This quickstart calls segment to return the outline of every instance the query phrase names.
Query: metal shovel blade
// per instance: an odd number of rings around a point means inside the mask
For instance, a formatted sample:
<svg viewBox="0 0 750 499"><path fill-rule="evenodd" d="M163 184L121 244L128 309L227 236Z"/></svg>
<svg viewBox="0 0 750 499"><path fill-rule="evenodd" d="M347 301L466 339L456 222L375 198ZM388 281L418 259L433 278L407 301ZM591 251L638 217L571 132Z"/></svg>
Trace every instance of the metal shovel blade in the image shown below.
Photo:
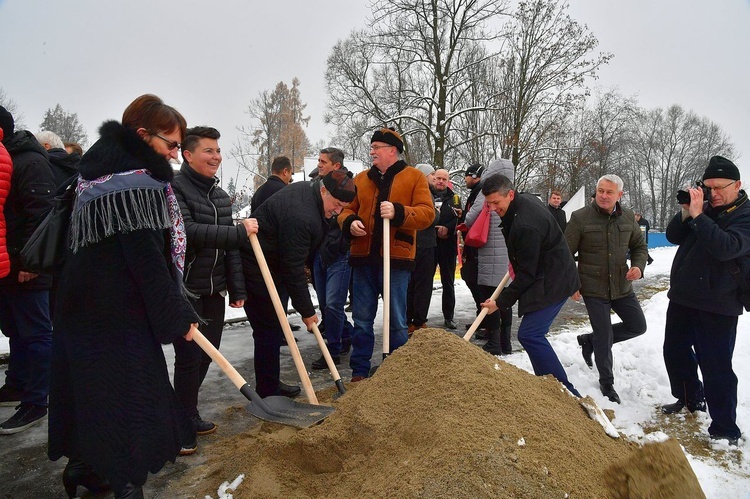
<svg viewBox="0 0 750 499"><path fill-rule="evenodd" d="M334 412L334 408L329 406L300 403L283 396L271 396L262 398L246 384L240 390L243 395L251 401L246 407L251 414L262 420L300 428L307 428L320 422Z"/></svg>

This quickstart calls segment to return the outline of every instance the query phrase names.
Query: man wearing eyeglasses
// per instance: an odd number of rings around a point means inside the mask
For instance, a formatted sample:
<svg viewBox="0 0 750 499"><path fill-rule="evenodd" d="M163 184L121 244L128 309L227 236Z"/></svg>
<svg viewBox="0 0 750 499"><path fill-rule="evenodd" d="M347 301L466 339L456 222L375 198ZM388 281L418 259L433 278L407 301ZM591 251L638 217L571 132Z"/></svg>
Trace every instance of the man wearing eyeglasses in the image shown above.
<svg viewBox="0 0 750 499"><path fill-rule="evenodd" d="M736 446L742 433L736 423L737 378L732 369L732 359L735 343L738 316L743 313L743 303L747 304L748 282L750 271L750 205L745 191L741 189L740 172L736 165L724 157L715 156L710 159L702 180L702 188L689 188L690 204L681 204L681 209L668 224L666 234L668 240L679 246L672 265L663 352L672 394L678 401L662 407L662 413L669 414L680 412L686 406L690 412L705 411L707 403L711 421L708 431L712 440L728 440L730 445ZM698 379L697 368L701 370L703 383ZM704 193L711 195L704 200Z"/></svg>
<svg viewBox="0 0 750 499"><path fill-rule="evenodd" d="M565 230L565 236L573 256L578 254L578 270L582 288L573 297L577 300L583 296L593 332L577 337L586 364L591 368L593 354L599 374L600 392L612 402L621 403L620 398L614 387L612 344L639 336L646 331L646 320L632 287L632 281L642 278L648 257L647 245L632 210L622 207L620 203L623 193L623 181L618 175L603 175L598 181L594 199L591 204L574 212ZM611 311L615 311L622 321L613 325L611 321ZM631 265L627 265L629 250Z"/></svg>
<svg viewBox="0 0 750 499"><path fill-rule="evenodd" d="M371 359L374 347L374 322L383 285L383 219L390 219L390 327L389 335L391 352L407 342L408 336L406 318L407 288L416 253L416 232L431 225L435 217L431 193L425 175L399 158L405 147L399 133L390 128L382 128L374 133L371 139L370 155L373 167L356 175L357 195L348 208L344 209L337 219L343 231L352 235L350 263L353 268L353 313L354 325L350 363L352 370L352 382L359 381L369 376Z"/></svg>

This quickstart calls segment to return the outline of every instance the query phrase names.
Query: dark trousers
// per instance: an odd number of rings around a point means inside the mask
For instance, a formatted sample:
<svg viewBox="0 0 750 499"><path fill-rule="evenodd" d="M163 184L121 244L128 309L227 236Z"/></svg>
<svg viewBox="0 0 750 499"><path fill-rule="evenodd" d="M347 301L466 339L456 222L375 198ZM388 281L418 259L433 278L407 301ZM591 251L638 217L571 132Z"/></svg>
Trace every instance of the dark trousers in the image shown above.
<svg viewBox="0 0 750 499"><path fill-rule="evenodd" d="M427 322L429 309L431 300L435 268L434 260L435 256L435 248L423 248L417 247L415 259L415 268L411 271L411 276L407 290L407 308L406 313L407 325L413 324L416 326L421 326Z"/></svg>
<svg viewBox="0 0 750 499"><path fill-rule="evenodd" d="M590 297L583 297L588 313L593 332L592 338L596 365L599 372L599 381L601 385L610 385L614 384L612 345L638 336L644 333L647 327L645 317L635 294L632 293L622 298L612 300ZM623 322L612 325L611 320L611 311L615 311Z"/></svg>
<svg viewBox="0 0 750 499"><path fill-rule="evenodd" d="M174 389L180 401L188 416L192 417L198 414L197 406L199 389L206 375L211 363L210 357L193 341L187 341L181 336L173 342L175 352L174 371ZM225 299L220 293L209 296L201 296L197 299L190 300L197 314L208 323L199 325L200 330L213 346L219 349L224 325L225 307Z"/></svg>
<svg viewBox="0 0 750 499"><path fill-rule="evenodd" d="M513 308L509 308L507 309L498 309L498 311L492 314L486 315L480 326L480 327L488 329L490 331L499 329L501 325L509 327L512 325ZM481 303L489 299L496 288L492 286L478 285L478 296Z"/></svg>
<svg viewBox="0 0 750 499"><path fill-rule="evenodd" d="M40 291L22 290L14 287L8 288L0 285L0 328L5 336L9 337L10 349L10 357L5 384L21 392L21 402L47 407L48 402L52 337L52 326L49 313L49 294L47 290Z"/></svg>
<svg viewBox="0 0 750 499"><path fill-rule="evenodd" d="M558 303L536 311L526 313L523 317L519 326L518 333L519 341L526 351L530 359L535 375L540 376L550 374L567 387L576 397L582 396L569 381L565 371L556 354L546 337L552 323L567 299Z"/></svg>
<svg viewBox="0 0 750 499"><path fill-rule="evenodd" d="M280 365L280 347L282 342L283 332L270 297L265 286L262 282L246 282L248 296L244 308L253 331L254 347L254 367L256 379L256 392L262 397L274 395L280 395L279 387Z"/></svg>
<svg viewBox="0 0 750 499"><path fill-rule="evenodd" d="M701 390L705 392L705 397L712 421L708 430L710 435L738 438L742 435L736 423L737 391L738 380L732 368L732 359L736 338L737 316L726 316L698 310L676 304L670 301L667 312L663 353L670 384L672 395L683 401L691 401L700 397ZM703 387L698 377L697 370L699 365L703 379Z"/></svg>
<svg viewBox="0 0 750 499"><path fill-rule="evenodd" d="M478 266L479 264L477 255L471 255L467 254L469 250L465 246L464 251L464 260L461 267L461 276L470 291L476 306L476 313L479 314L481 310L481 304L484 300L481 299L481 295L479 290L478 277Z"/></svg>
<svg viewBox="0 0 750 499"><path fill-rule="evenodd" d="M438 265L440 268L440 275L442 286L442 312L445 320L452 320L454 315L455 303L455 294L454 285L457 260L457 245L455 235L445 240L439 240L435 252L435 260L433 268L433 275Z"/></svg>

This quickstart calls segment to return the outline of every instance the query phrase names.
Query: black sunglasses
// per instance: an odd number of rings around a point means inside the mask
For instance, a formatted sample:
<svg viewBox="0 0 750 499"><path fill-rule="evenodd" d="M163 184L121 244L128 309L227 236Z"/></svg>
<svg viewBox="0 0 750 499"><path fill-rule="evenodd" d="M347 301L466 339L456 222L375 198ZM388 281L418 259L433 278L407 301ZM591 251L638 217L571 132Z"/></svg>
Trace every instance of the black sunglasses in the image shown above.
<svg viewBox="0 0 750 499"><path fill-rule="evenodd" d="M153 135L165 141L169 150L180 149L181 146L179 142L175 141L173 141L165 137L158 133L149 132Z"/></svg>

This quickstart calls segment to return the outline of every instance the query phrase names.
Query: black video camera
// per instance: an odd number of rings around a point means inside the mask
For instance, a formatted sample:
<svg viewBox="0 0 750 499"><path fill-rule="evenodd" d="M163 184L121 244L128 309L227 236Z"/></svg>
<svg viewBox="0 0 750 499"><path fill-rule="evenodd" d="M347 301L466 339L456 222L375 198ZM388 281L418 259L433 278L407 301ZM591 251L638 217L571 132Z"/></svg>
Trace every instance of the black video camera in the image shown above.
<svg viewBox="0 0 750 499"><path fill-rule="evenodd" d="M676 194L676 199L679 204L688 204L689 206L691 200L689 192L684 190L678 190ZM704 186L702 181L698 180L695 183L696 186L702 189L703 193L704 201L710 200L711 196L711 190Z"/></svg>

